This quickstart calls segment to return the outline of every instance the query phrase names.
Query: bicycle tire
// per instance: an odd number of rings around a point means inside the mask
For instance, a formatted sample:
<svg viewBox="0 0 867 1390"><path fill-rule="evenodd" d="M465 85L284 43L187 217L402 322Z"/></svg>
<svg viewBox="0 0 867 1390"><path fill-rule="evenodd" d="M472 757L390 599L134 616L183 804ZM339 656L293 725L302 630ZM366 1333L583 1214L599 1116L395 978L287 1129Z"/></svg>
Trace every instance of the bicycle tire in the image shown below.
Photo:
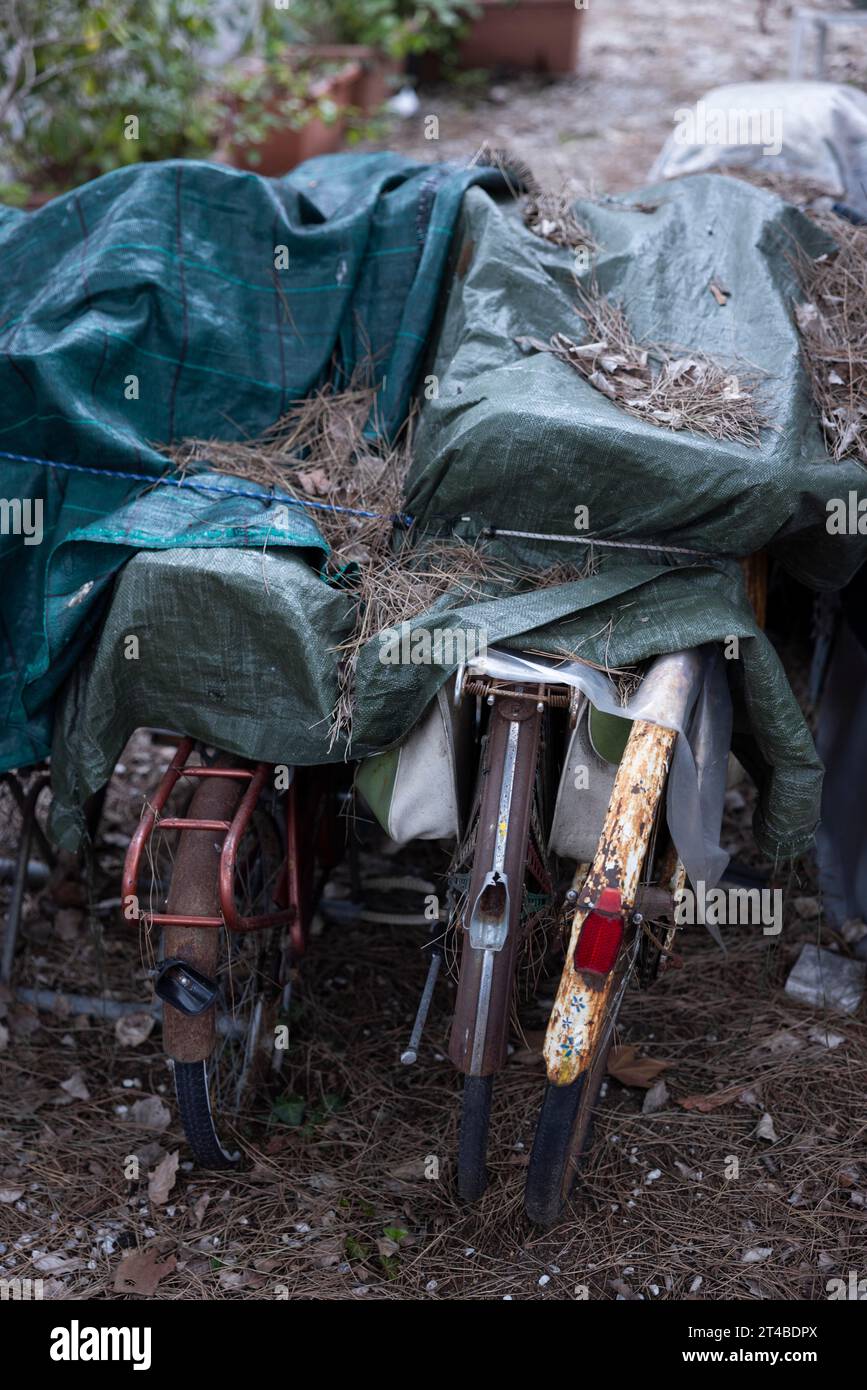
<svg viewBox="0 0 867 1390"><path fill-rule="evenodd" d="M527 1173L524 1202L526 1215L533 1224L542 1227L554 1225L563 1214L577 1182L580 1163L591 1147L594 1115L606 1069L610 1045L599 1050L592 1066L569 1085L559 1086L547 1083L533 1141Z"/></svg>
<svg viewBox="0 0 867 1390"><path fill-rule="evenodd" d="M176 1062L174 1066L175 1089L179 1115L188 1143L197 1164L203 1168L215 1170L236 1169L241 1165L242 1157L239 1151L231 1153L223 1147L218 1136L211 1106L207 1061L195 1062Z"/></svg>
<svg viewBox="0 0 867 1390"><path fill-rule="evenodd" d="M489 1179L486 1165L493 1084L493 1073L486 1076L465 1076L461 1104L458 1157L458 1193L462 1201L470 1203L478 1200L487 1188Z"/></svg>

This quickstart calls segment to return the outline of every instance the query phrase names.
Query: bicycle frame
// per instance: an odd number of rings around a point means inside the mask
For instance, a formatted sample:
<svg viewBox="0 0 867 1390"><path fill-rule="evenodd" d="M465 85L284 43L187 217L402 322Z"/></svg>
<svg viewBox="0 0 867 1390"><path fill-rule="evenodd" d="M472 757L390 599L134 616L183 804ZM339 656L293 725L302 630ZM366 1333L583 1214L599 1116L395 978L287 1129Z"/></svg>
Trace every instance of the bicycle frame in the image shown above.
<svg viewBox="0 0 867 1390"><path fill-rule="evenodd" d="M122 884L124 920L137 926L141 921L166 928L215 929L222 927L239 934L288 924L292 954L299 959L306 950L308 920L312 911L311 856L309 842L313 810L327 788L327 777L322 777L320 769L302 769L308 776L299 789L299 769L293 769L285 797L286 859L275 896L280 911L244 918L237 911L234 888L238 852L263 789L274 785L274 766L264 762L254 765L242 763L231 769L189 765L195 741L183 738L153 797L149 800L125 855ZM148 913L139 906L138 885L141 863L152 835L156 829L185 831L210 830L223 837L219 868L219 913L186 914ZM206 821L185 816L163 817L161 813L181 777L197 779L216 777L248 783L230 820ZM328 846L328 858L334 858L333 846Z"/></svg>

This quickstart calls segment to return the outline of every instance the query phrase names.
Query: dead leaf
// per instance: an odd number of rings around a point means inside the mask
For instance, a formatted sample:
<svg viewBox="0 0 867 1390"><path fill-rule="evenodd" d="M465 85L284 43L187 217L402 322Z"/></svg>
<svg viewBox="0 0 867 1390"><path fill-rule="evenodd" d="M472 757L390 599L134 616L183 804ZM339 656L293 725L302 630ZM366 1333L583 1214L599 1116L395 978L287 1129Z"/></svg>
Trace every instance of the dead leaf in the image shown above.
<svg viewBox="0 0 867 1390"><path fill-rule="evenodd" d="M688 357L676 359L668 365L667 370L668 377L670 381L676 381L685 373L695 368L699 365L696 360Z"/></svg>
<svg viewBox="0 0 867 1390"><path fill-rule="evenodd" d="M326 1172L317 1172L309 1175L306 1180L309 1187L316 1191L326 1191L331 1190L338 1186L338 1180L334 1175Z"/></svg>
<svg viewBox="0 0 867 1390"><path fill-rule="evenodd" d="M330 484L327 474L323 468L315 468L307 470L299 470L295 475L305 493L312 496L324 496L330 491Z"/></svg>
<svg viewBox="0 0 867 1390"><path fill-rule="evenodd" d="M673 1064L665 1060L659 1060L637 1056L637 1046L630 1044L611 1049L607 1065L607 1073L626 1086L635 1086L649 1089L659 1074Z"/></svg>
<svg viewBox="0 0 867 1390"><path fill-rule="evenodd" d="M60 1083L60 1087L72 1097L84 1101L90 1100L90 1094L81 1072L76 1072L66 1080Z"/></svg>
<svg viewBox="0 0 867 1390"><path fill-rule="evenodd" d="M130 1107L127 1117L129 1123L154 1131L160 1131L167 1128L171 1120L171 1112L158 1096L148 1096L138 1100Z"/></svg>
<svg viewBox="0 0 867 1390"><path fill-rule="evenodd" d="M758 1090L749 1088L742 1091L739 1096L737 1103L749 1107L756 1107L760 1106L761 1102Z"/></svg>
<svg viewBox="0 0 867 1390"><path fill-rule="evenodd" d="M391 1177L400 1180L424 1179L425 1175L426 1161L422 1155L408 1160L391 1170Z"/></svg>
<svg viewBox="0 0 867 1390"><path fill-rule="evenodd" d="M572 356L581 358L586 357L591 359L606 351L608 345L606 341L602 340L585 344L576 344L564 334L557 333L552 337L550 345L543 345L547 351L553 348L558 351L568 352Z"/></svg>
<svg viewBox="0 0 867 1390"><path fill-rule="evenodd" d="M14 1203L22 1198L25 1189L22 1187L11 1187L7 1188L0 1188L0 1204L10 1204Z"/></svg>
<svg viewBox="0 0 867 1390"><path fill-rule="evenodd" d="M642 1114L652 1114L665 1109L669 1101L669 1093L665 1080L661 1079L653 1084L647 1092L642 1105Z"/></svg>
<svg viewBox="0 0 867 1390"><path fill-rule="evenodd" d="M694 1095L678 1101L681 1107L690 1111L697 1111L701 1113L710 1113L739 1099L746 1089L741 1083L718 1092L705 1095Z"/></svg>
<svg viewBox="0 0 867 1390"><path fill-rule="evenodd" d="M718 285L715 281L711 281L708 287L710 291L719 305L724 307L730 297L731 292Z"/></svg>
<svg viewBox="0 0 867 1390"><path fill-rule="evenodd" d="M609 1280L609 1287L613 1289L620 1299L627 1301L637 1301L637 1296L632 1287L626 1282L618 1278Z"/></svg>
<svg viewBox="0 0 867 1390"><path fill-rule="evenodd" d="M551 350L549 344L539 339L529 336L521 336L514 339L517 346L526 353L531 351L548 352Z"/></svg>
<svg viewBox="0 0 867 1390"><path fill-rule="evenodd" d="M780 1030L758 1044L754 1051L768 1052L775 1056L781 1056L798 1050L803 1047L803 1040L790 1030Z"/></svg>
<svg viewBox="0 0 867 1390"><path fill-rule="evenodd" d="M316 1264L321 1268L328 1268L339 1264L343 1257L345 1244L343 1236L334 1236L316 1242L313 1251Z"/></svg>
<svg viewBox="0 0 867 1390"><path fill-rule="evenodd" d="M192 1218L194 1227L199 1228L204 1217L206 1209L211 1200L212 1195L209 1191L205 1191L197 1200L193 1209Z"/></svg>
<svg viewBox="0 0 867 1390"><path fill-rule="evenodd" d="M4 1024L0 1023L0 1051L4 1050L7 1047L9 1039L9 1028Z"/></svg>
<svg viewBox="0 0 867 1390"><path fill-rule="evenodd" d="M604 372L613 374L623 367L630 365L630 359L620 354L614 354L602 353L599 358L600 366Z"/></svg>
<svg viewBox="0 0 867 1390"><path fill-rule="evenodd" d="M765 1112L762 1116L755 1130L755 1137L766 1140L773 1143L778 1142L778 1137L775 1131L773 1121L771 1115Z"/></svg>
<svg viewBox="0 0 867 1390"><path fill-rule="evenodd" d="M772 1247L754 1247L744 1252L741 1257L741 1262L746 1263L754 1263L763 1261L773 1253Z"/></svg>
<svg viewBox="0 0 867 1390"><path fill-rule="evenodd" d="M147 1039L155 1026L156 1022L154 1015L146 1011L141 1011L120 1016L115 1022L115 1036L119 1044L130 1047L137 1047Z"/></svg>
<svg viewBox="0 0 867 1390"><path fill-rule="evenodd" d="M544 1030L521 1030L525 1046L517 1049L509 1056L509 1063L517 1062L521 1064L534 1064L543 1062L543 1048L546 1034Z"/></svg>
<svg viewBox="0 0 867 1390"><path fill-rule="evenodd" d="M62 1254L46 1254L34 1258L32 1262L34 1267L42 1273L70 1272L82 1268L84 1263L82 1260Z"/></svg>
<svg viewBox="0 0 867 1390"><path fill-rule="evenodd" d="M24 1038L32 1035L41 1028L41 1023L37 1012L28 1006L13 1009L9 1016L11 1028L14 1036Z"/></svg>
<svg viewBox="0 0 867 1390"><path fill-rule="evenodd" d="M525 1049L517 1049L509 1055L508 1060L509 1064L530 1065L539 1065L543 1063L544 1059L542 1053L523 1048Z"/></svg>
<svg viewBox="0 0 867 1390"><path fill-rule="evenodd" d="M162 1205L168 1200L168 1196L175 1183L179 1160L179 1150L175 1150L165 1156L150 1174L148 1180L148 1196L153 1205Z"/></svg>
<svg viewBox="0 0 867 1390"><path fill-rule="evenodd" d="M602 393L612 399L616 398L617 393L615 385L600 371L595 371L590 373L587 379L589 383Z"/></svg>
<svg viewBox="0 0 867 1390"><path fill-rule="evenodd" d="M161 1260L161 1251L156 1248L150 1248L143 1251L139 1251L125 1257L117 1268L113 1288L115 1292L135 1294L147 1297L153 1295L161 1279L175 1270L177 1262L175 1255L170 1255Z"/></svg>
<svg viewBox="0 0 867 1390"><path fill-rule="evenodd" d="M819 312L815 304L808 302L795 305L795 316L799 329L806 331L819 321Z"/></svg>

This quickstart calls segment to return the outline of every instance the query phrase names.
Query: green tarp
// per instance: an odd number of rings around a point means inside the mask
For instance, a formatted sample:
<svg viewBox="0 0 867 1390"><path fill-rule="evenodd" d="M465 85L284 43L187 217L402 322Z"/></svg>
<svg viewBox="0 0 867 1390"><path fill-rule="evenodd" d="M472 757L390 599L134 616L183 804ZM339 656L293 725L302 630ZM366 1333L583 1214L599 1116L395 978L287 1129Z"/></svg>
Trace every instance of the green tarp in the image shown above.
<svg viewBox="0 0 867 1390"><path fill-rule="evenodd" d="M828 248L814 227L775 196L708 175L640 196L659 204L655 213L579 205L601 248L593 264L601 289L621 301L636 335L743 360L766 373L764 399L770 422L757 449L671 432L630 419L567 366L542 353L525 354L513 340L520 335L546 339L554 330L580 339L570 253L538 240L509 206L472 188L465 196L456 233L434 212L440 258L429 260L430 239L418 223L412 262L416 278L396 274L409 250L353 264L353 278L372 292L343 302L357 343L375 337L380 303L394 332L417 335L391 342L400 370L397 385L387 371L393 424L419 371L436 378L439 392L423 404L407 508L417 516L416 531L474 538L493 527L572 535L576 505L588 505L595 535L706 551L707 559L660 550L598 550L596 572L586 579L454 609L446 600L415 625L481 630L489 643L568 651L620 667L654 654L738 636L739 656L727 664L736 707L736 747L761 780L758 842L770 855L797 852L808 843L818 817L821 770L809 733L769 640L757 629L734 557L765 546L801 579L822 587L844 583L864 557L864 537L830 536L825 526L827 498L863 491L863 470L825 455L800 360L791 302L794 293L790 256L798 241L815 254ZM55 826L71 844L80 825L80 804L107 776L128 733L148 723L194 735L252 757L298 763L346 756L341 744L329 749L328 716L336 693L336 647L351 625L351 600L319 578L316 535L302 511L292 537L267 535L270 510L254 500L157 489L135 500L101 565L97 545L66 546L65 583L52 578L40 609L26 585L18 590L40 619L49 685L65 654L72 669L60 709L54 744ZM102 321L130 320L170 361L162 377L161 427L141 432L137 445L154 470L158 458L144 440L167 438L165 410L177 380L185 382L173 436L254 434L273 421L285 399L254 391L246 377L283 381L275 346L303 332L293 299L293 328L272 329L266 350L255 335L223 334L223 314L250 313L250 296L198 285L198 360L258 342L255 374L229 375L200 394L185 375L192 357L175 262L149 265L147 290L123 289L141 257L129 259L119 285L107 287L88 310L79 276L64 325L54 388L72 419L69 382L81 383L77 337L90 349L87 329L95 302ZM313 182L321 211L334 211L338 223L367 206L366 232L379 227L381 195L370 201L370 170L388 168L416 192L413 217L425 206L421 192L432 179L455 215L468 177L437 165L435 173L379 157L315 161L276 184L203 166L168 166L129 175L196 191L202 209L196 258L212 267L238 254L217 206L208 201L251 199L250 230L266 208ZM442 666L382 663L378 641L359 656L353 756L382 751L409 730L449 671ZM142 550L116 580L115 604L83 661L74 637L50 646L69 598L94 579L104 590L109 571L133 550ZM524 565L585 557L579 547L549 541L493 541ZM74 462L87 456L86 440L58 424L49 451ZM161 199L163 245L178 241L177 204ZM128 355L113 367L121 399L116 409L130 427L121 382L129 370ZM440 293L435 329L423 364L421 350ZM99 460L107 467L114 456L103 430ZM730 298L723 308L708 283L724 284ZM125 638L139 637L137 660L125 655ZM31 733L48 704L32 703ZM44 752L47 718L32 746ZM156 299L163 312L151 317L142 305ZM414 329L407 306L423 302ZM321 190L341 185L343 204ZM88 479L74 499L87 504Z"/></svg>
<svg viewBox="0 0 867 1390"><path fill-rule="evenodd" d="M0 539L0 768L33 763L50 751L53 698L97 627L113 574L138 548L322 544L303 511L294 526L277 526L256 491L213 479L213 491L146 490L167 466L156 446L192 436L253 437L333 372L348 376L359 361L372 357L381 387L377 417L387 431L402 421L435 308L455 221L465 189L475 182L502 188L502 176L490 169L420 164L387 154L317 158L278 181L205 163L177 161L124 168L67 194L33 213L0 208L0 498L42 503L42 536L36 545L5 524Z"/></svg>
<svg viewBox="0 0 867 1390"><path fill-rule="evenodd" d="M855 459L833 464L825 451L805 372L791 302L797 291L792 260L799 247L812 255L833 251L833 243L805 216L773 195L729 177L705 174L643 190L635 197L653 213L580 201L575 208L600 248L580 277L623 308L636 339L702 351L760 378L759 396L768 423L758 448L635 419L551 353L522 351L514 339L525 336L546 340L557 331L583 342L587 335L575 309L574 256L536 236L480 192L466 198L458 264L432 367L440 393L424 406L407 497L408 509L421 520L469 516L474 523L541 532L575 533L575 506L586 505L593 536L656 541L741 557L767 546L801 582L819 587L840 587L865 558L866 536L828 534L826 500L865 490L865 470ZM712 283L726 291L724 306L711 291Z"/></svg>
<svg viewBox="0 0 867 1390"><path fill-rule="evenodd" d="M141 553L123 571L105 628L69 681L61 702L55 741L53 825L66 844L73 845L83 829L82 801L105 781L129 734L138 726L167 727L253 758L282 763L319 763L343 756L342 748L329 749L329 718L337 693L335 647L352 625L345 595L318 580L298 554L180 550L163 554ZM545 651L570 650L615 667L707 641L740 637L740 661L732 663L738 752L761 776L761 801L755 824L757 840L771 856L798 852L809 840L816 820L821 773L810 736L773 647L757 627L736 566L670 568L608 556L594 577L550 589L444 611L411 625L483 632L488 643ZM381 663L376 640L360 654L352 752L359 757L388 748L413 726L448 673L441 666ZM124 658L128 636L139 637L139 660Z"/></svg>

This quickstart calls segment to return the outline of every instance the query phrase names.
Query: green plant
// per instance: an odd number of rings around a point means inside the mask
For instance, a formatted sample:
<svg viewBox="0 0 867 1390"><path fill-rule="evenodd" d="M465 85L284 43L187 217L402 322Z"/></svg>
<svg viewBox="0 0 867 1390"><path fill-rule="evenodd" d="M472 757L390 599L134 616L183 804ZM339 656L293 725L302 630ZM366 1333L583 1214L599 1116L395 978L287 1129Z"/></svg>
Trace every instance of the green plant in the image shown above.
<svg viewBox="0 0 867 1390"><path fill-rule="evenodd" d="M379 1255L379 1262L387 1278L392 1281L399 1276L399 1256L401 1242L410 1234L405 1227L394 1225L383 1226L383 1236L376 1242Z"/></svg>
<svg viewBox="0 0 867 1390"><path fill-rule="evenodd" d="M11 176L32 186L77 181L135 161L206 154L212 147L218 112L201 79L201 60L216 32L219 7L210 0L51 0L7 0L0 9L0 135Z"/></svg>
<svg viewBox="0 0 867 1390"><path fill-rule="evenodd" d="M295 1094L287 1094L277 1099L272 1107L270 1120L289 1127L299 1129L303 1138L307 1140L313 1138L317 1126L324 1124L331 1117L345 1108L346 1100L336 1093L325 1093L318 1104L311 1105L303 1098Z"/></svg>
<svg viewBox="0 0 867 1390"><path fill-rule="evenodd" d="M231 127L233 140L248 147L250 163L256 163L255 147L263 143L273 128L302 129L315 118L330 126L352 109L326 94L317 94L316 88L321 79L341 69L341 63L311 60L287 64L285 60L275 58L256 62L255 66L240 66L227 74L224 83L225 94L220 101L225 123Z"/></svg>
<svg viewBox="0 0 867 1390"><path fill-rule="evenodd" d="M469 20L480 13L472 0L292 0L292 19L299 32L311 42L369 45L399 60L411 54L430 52L449 53L465 30Z"/></svg>

